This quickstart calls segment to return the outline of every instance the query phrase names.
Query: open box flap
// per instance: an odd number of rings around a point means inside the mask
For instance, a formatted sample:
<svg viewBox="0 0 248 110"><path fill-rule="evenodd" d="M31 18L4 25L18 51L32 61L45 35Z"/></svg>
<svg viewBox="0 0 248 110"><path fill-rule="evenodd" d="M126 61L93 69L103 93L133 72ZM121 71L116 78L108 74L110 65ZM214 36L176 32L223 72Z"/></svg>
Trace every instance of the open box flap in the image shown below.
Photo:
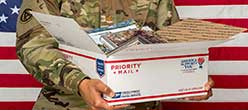
<svg viewBox="0 0 248 110"><path fill-rule="evenodd" d="M88 35L85 31L81 29L81 28L73 19L69 18L62 17L58 16L54 16L40 13L35 12L31 12L33 16L37 19L40 24L45 27L48 32L55 37L56 40L61 44L62 44L75 47L78 48L89 51L103 54L103 52L101 50L95 43Z"/></svg>
<svg viewBox="0 0 248 110"><path fill-rule="evenodd" d="M246 33L242 33L238 34L232 37L234 38L235 38L235 39L225 42L225 43L214 46L215 47L231 47L229 46L234 47L248 47L248 34Z"/></svg>

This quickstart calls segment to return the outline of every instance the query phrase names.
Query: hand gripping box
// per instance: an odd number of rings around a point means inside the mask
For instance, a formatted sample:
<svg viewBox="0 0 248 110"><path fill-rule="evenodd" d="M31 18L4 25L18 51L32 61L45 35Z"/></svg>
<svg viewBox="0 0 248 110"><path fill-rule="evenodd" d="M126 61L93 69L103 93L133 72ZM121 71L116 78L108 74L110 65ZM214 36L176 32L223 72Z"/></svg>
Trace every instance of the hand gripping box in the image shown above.
<svg viewBox="0 0 248 110"><path fill-rule="evenodd" d="M104 54L88 35L80 27L73 19L41 14L33 12L33 14L38 21L46 28L48 32L56 38L59 43L59 50L64 54L66 58L79 66L83 72L92 78L96 78L101 80L112 89L117 94L111 98L105 96L106 101L111 105L131 103L135 103L168 99L192 96L203 95L207 93L204 89L204 85L208 79L208 48L215 45L225 42L227 40L204 41L200 42L180 43L155 44L139 45L131 46L109 55Z"/></svg>

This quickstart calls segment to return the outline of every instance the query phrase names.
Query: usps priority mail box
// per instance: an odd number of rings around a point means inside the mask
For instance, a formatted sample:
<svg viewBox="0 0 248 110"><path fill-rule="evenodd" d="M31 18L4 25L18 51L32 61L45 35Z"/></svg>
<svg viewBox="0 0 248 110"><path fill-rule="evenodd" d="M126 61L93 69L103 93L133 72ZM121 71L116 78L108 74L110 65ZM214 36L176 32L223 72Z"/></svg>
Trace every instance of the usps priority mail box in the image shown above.
<svg viewBox="0 0 248 110"><path fill-rule="evenodd" d="M92 78L100 79L111 88L112 88L116 95L113 97L105 97L106 101L111 105L135 103L160 100L186 97L193 96L204 95L208 92L204 89L204 85L208 80L208 48L221 43L226 42L226 40L208 41L200 42L180 43L152 44L131 46L114 53L109 56L105 55L92 39L88 35L85 31L83 31L77 23L73 19L48 15L32 12L35 18L46 28L48 32L56 38L59 43L59 50L64 54L66 58L79 66L83 72Z"/></svg>

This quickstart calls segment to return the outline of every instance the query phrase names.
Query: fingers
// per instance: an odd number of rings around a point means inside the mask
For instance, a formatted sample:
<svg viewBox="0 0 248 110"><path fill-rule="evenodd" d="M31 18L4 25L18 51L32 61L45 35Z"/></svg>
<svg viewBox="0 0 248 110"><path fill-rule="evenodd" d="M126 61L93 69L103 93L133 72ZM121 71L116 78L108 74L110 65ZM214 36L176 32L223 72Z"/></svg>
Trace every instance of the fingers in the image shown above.
<svg viewBox="0 0 248 110"><path fill-rule="evenodd" d="M124 105L122 105L110 106L112 107L107 109L105 108L107 110L115 110L125 108L131 106L127 104ZM91 107L89 110L102 110L102 108Z"/></svg>
<svg viewBox="0 0 248 110"><path fill-rule="evenodd" d="M108 110L114 110L128 107L130 105L126 104L113 106L109 106L107 102L103 99L102 98L100 95L97 95L96 98L96 100L94 104L92 105L99 108L102 108ZM99 110L97 108L94 109Z"/></svg>
<svg viewBox="0 0 248 110"><path fill-rule="evenodd" d="M213 82L212 78L209 77L208 81L204 86L205 90L207 90L207 91L211 89L214 85L214 80Z"/></svg>
<svg viewBox="0 0 248 110"><path fill-rule="evenodd" d="M92 107L91 106L89 110L102 110L100 108Z"/></svg>
<svg viewBox="0 0 248 110"><path fill-rule="evenodd" d="M96 94L95 100L96 99L94 104L93 105L93 106L101 108L108 110L113 110L113 106L109 106L107 102L101 97L100 92L97 96Z"/></svg>
<svg viewBox="0 0 248 110"><path fill-rule="evenodd" d="M103 110L102 108L90 107L89 110ZM108 109L104 109L104 110L110 110Z"/></svg>
<svg viewBox="0 0 248 110"><path fill-rule="evenodd" d="M127 107L129 105L127 105L109 106L107 102L105 101L101 95L104 94L105 94L112 97L115 95L111 88L110 88L106 85L100 80L94 79L90 79L92 80L86 80L82 82L81 83L79 87L80 89L80 93L83 94L82 97L89 106L90 110L103 110L101 109L110 110L119 109Z"/></svg>
<svg viewBox="0 0 248 110"><path fill-rule="evenodd" d="M96 84L96 89L102 93L111 97L114 97L115 95L115 94L112 89L103 83L104 82L99 81L97 85Z"/></svg>
<svg viewBox="0 0 248 110"><path fill-rule="evenodd" d="M187 97L182 100L187 100L198 101L210 99L208 98L210 97L214 94L212 94L212 90L210 89L207 94L207 95L198 96L188 97Z"/></svg>
<svg viewBox="0 0 248 110"><path fill-rule="evenodd" d="M215 83L214 82L211 77L209 77L208 82L208 83L210 86L210 88L213 88Z"/></svg>
<svg viewBox="0 0 248 110"><path fill-rule="evenodd" d="M124 105L119 105L113 106L113 108L114 110L117 109L125 108L131 106L127 104L122 104Z"/></svg>

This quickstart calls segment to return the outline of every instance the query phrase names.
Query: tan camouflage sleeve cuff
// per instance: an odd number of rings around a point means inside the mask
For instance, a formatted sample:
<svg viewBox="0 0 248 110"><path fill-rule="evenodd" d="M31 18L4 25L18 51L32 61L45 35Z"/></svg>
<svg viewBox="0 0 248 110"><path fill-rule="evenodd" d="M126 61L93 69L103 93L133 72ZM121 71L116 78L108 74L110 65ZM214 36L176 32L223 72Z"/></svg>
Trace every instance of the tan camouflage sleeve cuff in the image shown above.
<svg viewBox="0 0 248 110"><path fill-rule="evenodd" d="M67 88L73 92L75 94L79 96L80 96L79 91L79 85L82 80L85 79L90 78L88 76L83 73L79 71L75 72L73 73L75 74L71 74L68 78L64 78L66 79L65 84L66 87L67 85Z"/></svg>

